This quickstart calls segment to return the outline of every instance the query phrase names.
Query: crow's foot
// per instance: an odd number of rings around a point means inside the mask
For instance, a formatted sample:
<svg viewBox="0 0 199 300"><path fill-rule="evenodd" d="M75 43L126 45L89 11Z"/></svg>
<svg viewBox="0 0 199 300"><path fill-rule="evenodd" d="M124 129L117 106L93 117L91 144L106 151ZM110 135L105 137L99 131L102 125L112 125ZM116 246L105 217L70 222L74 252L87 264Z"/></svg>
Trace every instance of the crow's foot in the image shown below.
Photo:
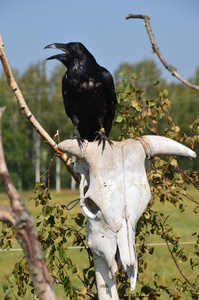
<svg viewBox="0 0 199 300"><path fill-rule="evenodd" d="M102 142L102 154L104 150L105 148L105 146L106 140L112 148L113 144L113 142L106 136L104 128L101 128L99 132L96 133L98 133L96 138L98 141L98 147Z"/></svg>
<svg viewBox="0 0 199 300"><path fill-rule="evenodd" d="M75 130L72 136L69 137L72 139L76 139L80 148L81 149L82 149L85 143L84 139L80 137L79 131L77 130Z"/></svg>

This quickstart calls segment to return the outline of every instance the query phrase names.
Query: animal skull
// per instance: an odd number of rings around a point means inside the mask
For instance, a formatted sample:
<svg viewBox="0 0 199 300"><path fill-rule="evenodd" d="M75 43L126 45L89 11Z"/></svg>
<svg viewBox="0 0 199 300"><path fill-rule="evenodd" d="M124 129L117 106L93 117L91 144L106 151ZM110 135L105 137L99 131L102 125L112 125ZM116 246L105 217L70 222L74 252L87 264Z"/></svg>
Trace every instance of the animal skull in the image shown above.
<svg viewBox="0 0 199 300"><path fill-rule="evenodd" d="M101 148L97 142L87 143L81 150L75 140L67 140L62 142L57 146L60 151L72 154L79 158L75 167L75 171L80 174L81 178L79 187L80 195L80 203L83 214L87 217L87 223L86 227L88 244L94 254L100 256L106 261L109 271L109 278L113 278L119 266L122 266L127 273L131 283L131 288L135 289L137 274L137 258L135 248L135 239L136 225L140 217L144 211L150 199L151 195L145 169L145 159L157 154L170 154L186 156L196 158L196 153L179 143L167 138L158 136L144 136L135 140L131 139L120 142L113 142L113 148L107 144L103 153Z"/></svg>

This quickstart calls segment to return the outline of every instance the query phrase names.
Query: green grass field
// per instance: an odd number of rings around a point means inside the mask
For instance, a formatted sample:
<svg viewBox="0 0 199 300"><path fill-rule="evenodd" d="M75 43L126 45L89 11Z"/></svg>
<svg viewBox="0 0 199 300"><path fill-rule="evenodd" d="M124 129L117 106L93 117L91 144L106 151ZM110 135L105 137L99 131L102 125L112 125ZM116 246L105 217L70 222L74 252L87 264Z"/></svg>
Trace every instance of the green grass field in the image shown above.
<svg viewBox="0 0 199 300"><path fill-rule="evenodd" d="M169 203L162 204L157 202L153 208L159 212L163 212L166 216L169 215L168 223L173 226L174 232L182 235L181 242L193 242L194 238L190 235L194 232L198 230L198 216L192 211L195 206L191 201L186 200L187 209L181 214L178 209L175 209L173 205ZM155 246L154 255L145 254L145 258L147 262L148 267L145 273L139 277L144 280L145 283L149 283L153 282L153 275L160 272L161 279L161 283L168 285L172 277L181 278L181 276L170 256L170 254L165 244ZM5 295L3 291L3 286L7 281L7 277L9 277L14 266L22 252L20 251L0 251L0 266L1 270L0 275L0 299L4 299ZM68 250L68 255L77 266L81 270L88 265L87 255L85 250L81 251L77 248L72 250ZM72 200L78 198L78 191L63 190L59 194L51 190L52 201L67 204ZM40 212L41 207L35 207L33 201L28 201L29 198L34 197L34 192L24 192L20 195L25 199L30 211L35 218ZM63 287L58 285L54 287L57 299L65 299ZM182 264L183 272L187 275L190 280L194 275L193 271L189 267L188 263ZM147 243L165 243L159 237L154 235L148 239ZM1 204L10 204L6 194L0 193ZM191 188L190 193L196 200L198 197L198 192ZM81 211L78 204L73 210L71 214L76 214ZM185 245L184 247L190 251L194 250L194 245ZM32 296L29 294L22 299L30 300ZM14 248L21 248L17 242ZM165 295L160 299L167 299ZM76 280L74 277L74 284L76 284Z"/></svg>

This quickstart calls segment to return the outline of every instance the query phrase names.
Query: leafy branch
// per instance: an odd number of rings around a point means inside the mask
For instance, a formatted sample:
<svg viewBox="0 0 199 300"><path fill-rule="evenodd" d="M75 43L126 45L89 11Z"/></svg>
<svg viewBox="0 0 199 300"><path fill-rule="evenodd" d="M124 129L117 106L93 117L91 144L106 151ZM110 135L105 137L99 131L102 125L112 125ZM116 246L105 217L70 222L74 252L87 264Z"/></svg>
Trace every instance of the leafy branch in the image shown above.
<svg viewBox="0 0 199 300"><path fill-rule="evenodd" d="M179 264L178 264L176 259L175 258L169 245L169 243L167 239L165 237L165 241L167 245L167 247L176 266L181 275L190 286L194 289L196 289L183 273L179 266Z"/></svg>
<svg viewBox="0 0 199 300"><path fill-rule="evenodd" d="M179 266L179 263L178 265L176 258L175 260L175 256L174 256L172 251L169 245L168 238L164 237L168 234L168 230L165 230L164 226L166 221L168 218L168 216L167 216L164 221L162 225L161 224L162 228L162 235L166 243L168 249L171 255L171 257L173 260L177 268L181 275L190 286L194 289L196 289L187 278L183 273Z"/></svg>
<svg viewBox="0 0 199 300"><path fill-rule="evenodd" d="M160 297L163 290L167 294L173 299L176 299L186 284L186 292L192 295L196 295L198 291L197 278L195 279L195 283L187 279L186 275L179 265L177 258L179 257L184 261L188 260L188 256L182 248L177 252L180 236L172 232L172 227L165 225L165 215L156 211L153 207L156 201L164 203L167 201L171 203L176 207L178 206L180 213L184 211L186 206L183 202L183 197L190 199L194 204L199 202L189 195L187 191L187 185L192 184L197 190L198 171L191 171L183 170L178 164L176 158L169 157L153 157L147 164L147 175L151 188L152 198L146 210L137 225L137 231L136 242L139 246L137 253L139 261L138 281L141 286L141 291L136 293L137 298L142 298L147 297L151 300ZM121 124L122 132L121 138L134 138L144 134L160 134L181 142L187 144L190 148L195 149L198 138L198 131L192 129L199 125L196 121L189 126L192 130L191 137L181 132L179 127L174 121L170 114L171 104L167 90L160 88L159 83L154 85L158 90L158 98L148 99L145 92L139 89L137 83L140 76L134 73L129 73L125 66L120 74L124 76L118 94L118 110L121 114L115 121ZM165 240L167 246L171 243L174 248L172 253L171 245L168 249L172 259L175 263L180 275L186 278L184 283L178 281L178 286L172 292L171 282L169 287L158 283L158 278L161 274L154 275L154 286L151 284L146 284L141 275L147 270L147 262L144 258L144 254L153 255L154 247L147 247L147 238L154 234ZM126 279L122 273L118 276L120 284L119 289L121 299L131 299L128 290L128 284L124 283ZM198 267L198 262L197 258L199 253L197 249L197 241L194 245L196 251L191 254L190 267ZM179 279L173 279L174 282ZM196 208L193 212L197 212Z"/></svg>
<svg viewBox="0 0 199 300"><path fill-rule="evenodd" d="M22 247L26 256L29 266L29 270L35 287L41 300L51 300L55 299L54 293L52 289L52 282L50 277L48 271L42 252L39 245L37 241L37 233L34 226L34 222L32 216L27 209L26 204L24 200L18 193L10 177L5 160L3 151L2 138L0 131L0 173L5 188L10 199L10 207L5 206L1 205L1 209L0 218L1 221L10 223L15 228L18 240ZM0 123L1 119L4 108L0 110Z"/></svg>

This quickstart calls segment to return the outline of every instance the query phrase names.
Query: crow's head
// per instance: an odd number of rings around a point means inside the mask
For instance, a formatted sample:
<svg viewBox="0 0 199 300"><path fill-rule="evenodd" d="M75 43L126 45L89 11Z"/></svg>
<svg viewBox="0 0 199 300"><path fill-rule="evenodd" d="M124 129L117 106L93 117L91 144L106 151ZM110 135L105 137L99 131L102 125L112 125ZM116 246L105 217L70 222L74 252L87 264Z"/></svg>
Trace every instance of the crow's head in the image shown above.
<svg viewBox="0 0 199 300"><path fill-rule="evenodd" d="M47 58L47 60L53 59L57 59L59 60L67 67L74 61L76 60L81 61L87 61L96 63L95 59L93 56L86 48L82 43L76 42L72 42L65 44L61 43L57 43L51 44L45 47L44 49L48 48L52 48L57 49L64 51L64 53L58 54Z"/></svg>

